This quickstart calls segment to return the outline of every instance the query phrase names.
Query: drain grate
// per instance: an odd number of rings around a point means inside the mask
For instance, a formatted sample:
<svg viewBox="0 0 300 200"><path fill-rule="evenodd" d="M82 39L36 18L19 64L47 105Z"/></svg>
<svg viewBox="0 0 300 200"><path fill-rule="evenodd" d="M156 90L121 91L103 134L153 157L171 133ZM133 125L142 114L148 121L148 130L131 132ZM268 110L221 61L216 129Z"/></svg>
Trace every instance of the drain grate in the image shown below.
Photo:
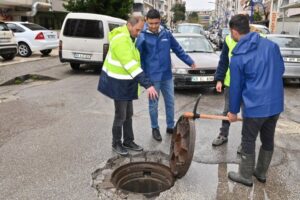
<svg viewBox="0 0 300 200"><path fill-rule="evenodd" d="M112 174L111 181L117 189L120 189L126 192L130 192L142 194L146 196L155 196L164 191L170 189L174 185L175 179L172 173L169 168L164 165L158 163L148 162L138 162L134 163L130 163L122 166L116 169Z"/></svg>

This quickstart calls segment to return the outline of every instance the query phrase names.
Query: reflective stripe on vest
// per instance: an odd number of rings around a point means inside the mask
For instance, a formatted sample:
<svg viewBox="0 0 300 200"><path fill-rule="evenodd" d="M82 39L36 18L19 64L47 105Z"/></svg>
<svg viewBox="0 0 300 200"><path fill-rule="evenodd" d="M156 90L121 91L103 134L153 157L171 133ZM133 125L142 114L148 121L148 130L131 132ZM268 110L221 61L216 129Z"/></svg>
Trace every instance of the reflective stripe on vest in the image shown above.
<svg viewBox="0 0 300 200"><path fill-rule="evenodd" d="M135 55L134 57L138 59L136 60L134 59L123 65L117 60L113 59L111 49L110 47L109 50L103 66L103 72L104 70L107 74L107 75L113 78L124 80L131 80L136 76L142 72L142 71L139 59L139 53L134 44L132 42L131 48L133 52ZM117 39L123 37L131 37L127 34L123 33L121 33L112 38L110 42L110 46Z"/></svg>
<svg viewBox="0 0 300 200"><path fill-rule="evenodd" d="M228 52L229 66L230 64L230 60L232 56L232 52L237 43L238 42L236 42L232 39L230 35L227 35L225 41L227 45L229 50ZM227 69L226 75L224 81L224 85L228 87L230 86L230 69L228 65L228 71Z"/></svg>

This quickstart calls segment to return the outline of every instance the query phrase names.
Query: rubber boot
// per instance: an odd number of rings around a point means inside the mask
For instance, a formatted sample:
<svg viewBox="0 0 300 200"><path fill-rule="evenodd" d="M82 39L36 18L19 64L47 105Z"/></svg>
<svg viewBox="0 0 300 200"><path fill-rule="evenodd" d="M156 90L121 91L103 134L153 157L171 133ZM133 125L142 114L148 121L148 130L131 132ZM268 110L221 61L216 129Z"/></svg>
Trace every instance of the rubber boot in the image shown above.
<svg viewBox="0 0 300 200"><path fill-rule="evenodd" d="M256 168L253 175L257 178L257 180L263 183L267 182L266 181L266 174L268 170L272 157L273 153L273 151L266 151L262 149L262 147L261 146L260 150L257 163Z"/></svg>
<svg viewBox="0 0 300 200"><path fill-rule="evenodd" d="M255 162L255 154L250 154L242 153L241 156L241 162L239 165L239 171L238 173L234 172L229 172L228 175L229 179L233 180L232 181L240 183L251 187L253 184L252 176L253 174Z"/></svg>

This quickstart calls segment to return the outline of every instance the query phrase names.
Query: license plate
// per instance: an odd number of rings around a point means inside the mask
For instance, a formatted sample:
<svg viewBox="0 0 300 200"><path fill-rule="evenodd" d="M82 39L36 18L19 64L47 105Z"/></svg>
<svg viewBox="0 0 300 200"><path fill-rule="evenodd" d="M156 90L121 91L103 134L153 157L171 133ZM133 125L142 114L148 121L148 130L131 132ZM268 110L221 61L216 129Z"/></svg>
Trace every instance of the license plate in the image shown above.
<svg viewBox="0 0 300 200"><path fill-rule="evenodd" d="M193 76L191 79L192 82L207 82L214 81L214 77L212 76Z"/></svg>
<svg viewBox="0 0 300 200"><path fill-rule="evenodd" d="M91 59L91 54L86 54L78 53L74 53L74 58L87 59Z"/></svg>
<svg viewBox="0 0 300 200"><path fill-rule="evenodd" d="M50 39L54 39L55 37L55 35L48 35L49 40Z"/></svg>
<svg viewBox="0 0 300 200"><path fill-rule="evenodd" d="M286 57L285 56L284 61L289 62L300 62L300 58L299 58Z"/></svg>

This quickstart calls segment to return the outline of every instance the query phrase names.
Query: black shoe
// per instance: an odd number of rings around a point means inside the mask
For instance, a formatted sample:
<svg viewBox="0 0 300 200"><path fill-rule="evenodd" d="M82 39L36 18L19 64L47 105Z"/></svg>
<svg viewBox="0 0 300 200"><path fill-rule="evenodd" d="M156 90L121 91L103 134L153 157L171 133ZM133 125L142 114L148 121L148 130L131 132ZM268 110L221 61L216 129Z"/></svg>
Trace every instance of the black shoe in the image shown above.
<svg viewBox="0 0 300 200"><path fill-rule="evenodd" d="M153 128L152 131L153 138L157 141L162 141L162 138L160 132L158 128Z"/></svg>
<svg viewBox="0 0 300 200"><path fill-rule="evenodd" d="M118 143L119 144L114 144L112 147L115 152L122 156L127 156L129 154L127 150L124 148L122 144Z"/></svg>
<svg viewBox="0 0 300 200"><path fill-rule="evenodd" d="M166 131L168 134L173 134L174 132L174 128L167 128Z"/></svg>
<svg viewBox="0 0 300 200"><path fill-rule="evenodd" d="M123 146L128 149L136 151L143 151L143 148L132 141L129 143L123 143Z"/></svg>

